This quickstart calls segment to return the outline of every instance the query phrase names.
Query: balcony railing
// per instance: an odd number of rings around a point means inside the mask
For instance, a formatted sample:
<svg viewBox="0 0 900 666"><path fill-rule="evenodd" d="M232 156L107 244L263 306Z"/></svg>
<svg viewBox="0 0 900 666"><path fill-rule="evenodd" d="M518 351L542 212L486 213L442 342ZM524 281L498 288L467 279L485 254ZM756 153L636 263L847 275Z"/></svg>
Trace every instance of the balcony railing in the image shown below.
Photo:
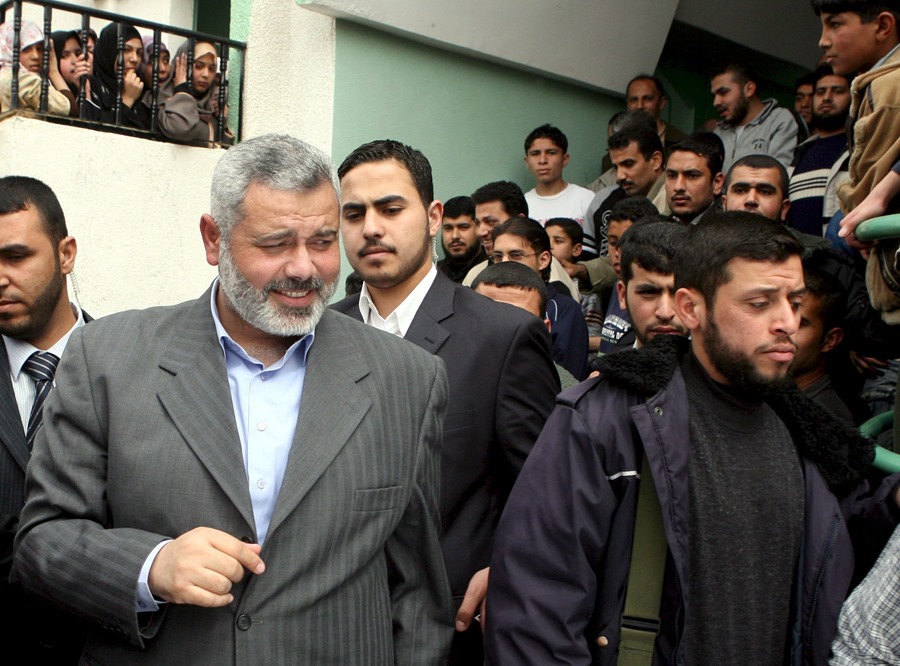
<svg viewBox="0 0 900 666"><path fill-rule="evenodd" d="M154 45L160 44L164 37L188 40L186 81L192 88L194 45L198 42L212 43L216 48L218 58L217 63L218 109L225 110L229 95L231 61L238 57L238 92L230 96L240 108L246 43L204 33L161 24L140 19L54 0L13 0L0 3L0 24L12 19L14 30L12 62L18 65L20 53L20 31L22 26L24 7L32 5L42 9L44 42L43 57L41 68L41 94L38 112L55 121L66 122L61 116L54 116L47 113L48 106L51 32L55 29L54 16L62 18L67 24L64 29L72 30L72 19L76 17L84 58L88 57L88 45L93 23L118 23L117 40L115 121L114 125L84 119L85 85L80 85L77 100L79 114L77 123L154 139L166 139L159 130L158 116L160 85L160 49L153 48L150 113L150 128L146 130L123 126L124 52L124 24L132 25L144 34L152 33ZM10 109L19 109L19 68L13 65L11 75ZM227 125L226 114L219 111L214 129L214 143L225 143ZM238 112L238 125L235 129L235 140L240 136L241 122ZM143 104L139 98L134 104Z"/></svg>

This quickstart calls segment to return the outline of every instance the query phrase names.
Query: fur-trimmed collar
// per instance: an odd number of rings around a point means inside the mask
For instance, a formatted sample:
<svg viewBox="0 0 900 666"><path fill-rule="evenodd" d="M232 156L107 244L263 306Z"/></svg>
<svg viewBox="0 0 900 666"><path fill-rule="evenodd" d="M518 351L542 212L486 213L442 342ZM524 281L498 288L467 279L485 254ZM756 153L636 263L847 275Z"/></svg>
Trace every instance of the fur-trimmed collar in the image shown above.
<svg viewBox="0 0 900 666"><path fill-rule="evenodd" d="M816 465L829 485L834 489L857 483L869 473L874 456L874 447L871 441L864 438L853 428L841 422L795 387L768 396L766 401L786 425L801 455ZM603 357L598 363L602 376L607 380L648 397L660 391L668 385L683 355L689 351L690 341L679 336L658 336L641 350L628 350Z"/></svg>

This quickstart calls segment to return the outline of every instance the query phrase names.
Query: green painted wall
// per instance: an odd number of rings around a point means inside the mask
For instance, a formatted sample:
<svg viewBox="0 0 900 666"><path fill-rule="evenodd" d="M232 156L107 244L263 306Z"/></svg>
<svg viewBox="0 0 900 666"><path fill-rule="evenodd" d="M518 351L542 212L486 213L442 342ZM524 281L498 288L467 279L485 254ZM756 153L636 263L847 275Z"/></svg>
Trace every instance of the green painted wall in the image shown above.
<svg viewBox="0 0 900 666"><path fill-rule="evenodd" d="M468 194L484 183L504 179L515 181L527 191L534 184L524 164L524 138L534 128L546 122L559 126L568 136L571 160L565 172L566 180L584 185L597 177L605 148L607 119L624 105L616 98L543 77L441 50L339 19L336 29L336 59L333 155L336 164L361 143L380 138L398 139L420 149L429 158L434 170L436 196L443 200L459 194Z"/></svg>

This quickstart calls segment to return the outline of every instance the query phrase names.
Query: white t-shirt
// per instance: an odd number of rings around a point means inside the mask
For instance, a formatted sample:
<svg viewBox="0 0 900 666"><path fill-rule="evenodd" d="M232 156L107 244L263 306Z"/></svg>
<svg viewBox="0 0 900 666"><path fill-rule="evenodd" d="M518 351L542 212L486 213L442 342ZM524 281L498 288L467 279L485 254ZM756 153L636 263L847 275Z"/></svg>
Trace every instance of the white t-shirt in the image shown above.
<svg viewBox="0 0 900 666"><path fill-rule="evenodd" d="M529 207L529 217L538 221L543 225L548 220L555 217L561 217L573 219L582 226L584 235L583 246L586 251L592 254L597 254L595 238L593 219L587 217L586 213L595 193L589 189L570 183L557 195L545 196L537 195L535 188L524 194Z"/></svg>

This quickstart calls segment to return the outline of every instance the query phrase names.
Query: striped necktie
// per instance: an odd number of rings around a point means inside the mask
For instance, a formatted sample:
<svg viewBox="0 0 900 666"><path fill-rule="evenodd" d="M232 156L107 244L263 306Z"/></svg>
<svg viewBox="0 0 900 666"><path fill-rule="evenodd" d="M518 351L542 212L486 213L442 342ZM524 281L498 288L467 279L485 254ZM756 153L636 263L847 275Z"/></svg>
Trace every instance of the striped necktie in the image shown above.
<svg viewBox="0 0 900 666"><path fill-rule="evenodd" d="M42 422L42 407L52 388L52 384L59 361L58 357L51 353L39 351L34 353L24 362L22 369L35 380L36 393L29 419L26 437L28 449L32 449L34 438Z"/></svg>

